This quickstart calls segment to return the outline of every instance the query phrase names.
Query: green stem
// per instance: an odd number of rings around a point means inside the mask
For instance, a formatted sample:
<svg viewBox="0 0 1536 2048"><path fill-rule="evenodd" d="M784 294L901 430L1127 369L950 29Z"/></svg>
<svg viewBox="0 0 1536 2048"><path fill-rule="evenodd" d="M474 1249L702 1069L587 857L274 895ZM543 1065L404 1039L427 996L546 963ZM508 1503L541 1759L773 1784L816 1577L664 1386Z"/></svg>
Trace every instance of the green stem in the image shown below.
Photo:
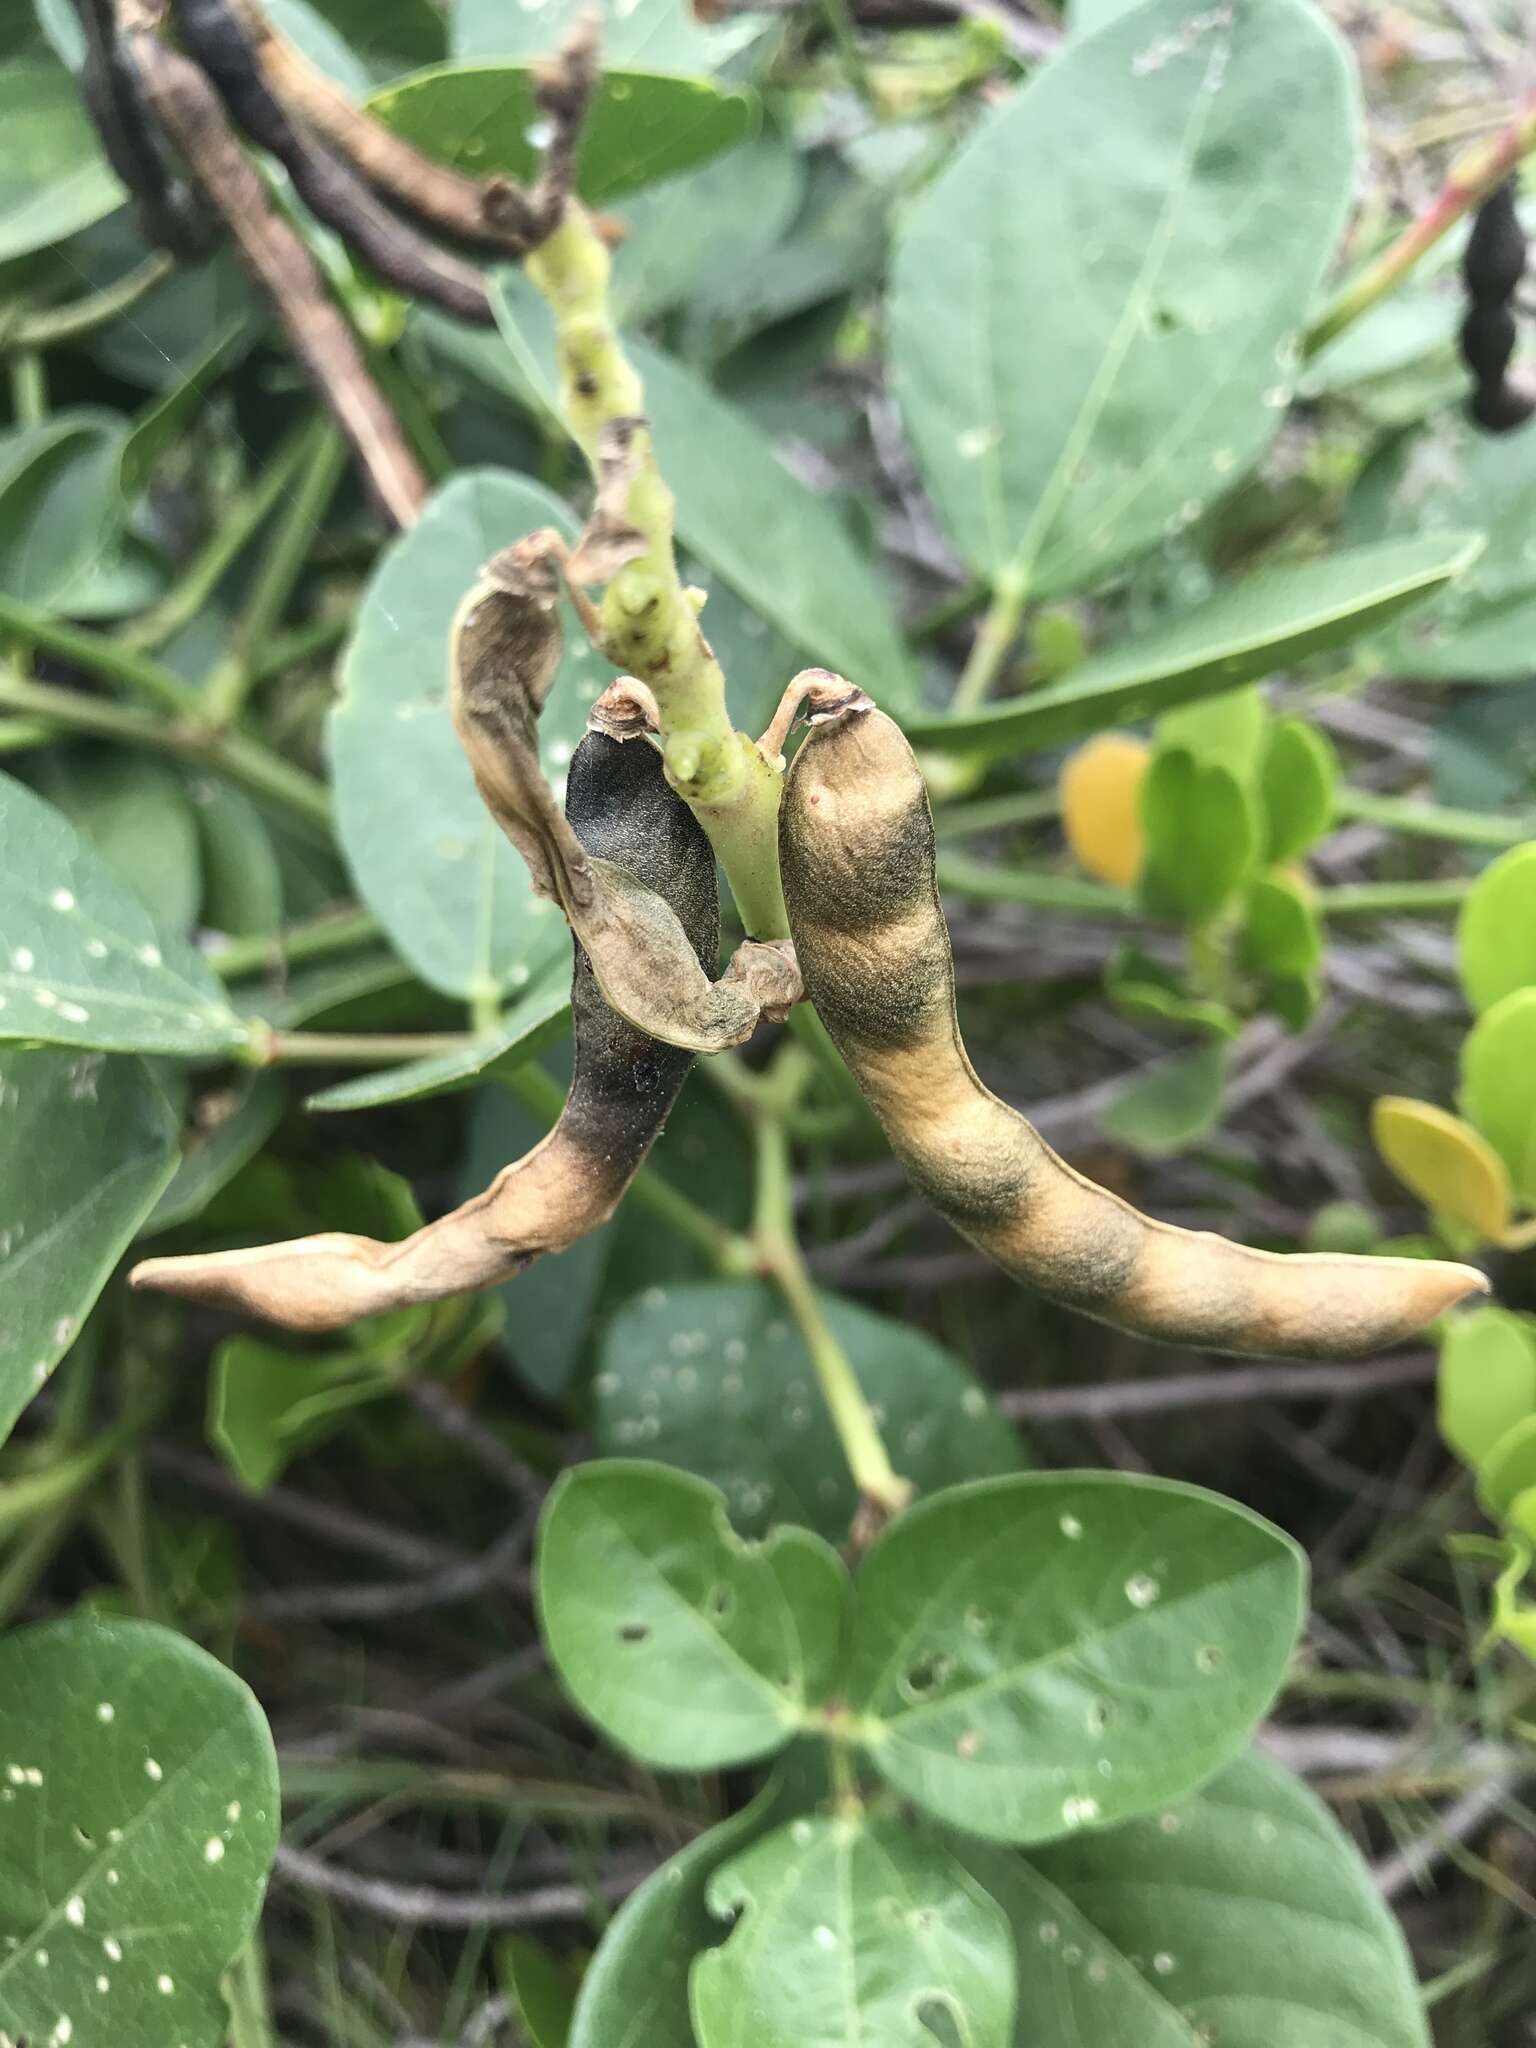
<svg viewBox="0 0 1536 2048"><path fill-rule="evenodd" d="M145 653L159 648L183 629L201 612L222 578L289 489L308 450L308 436L303 432L289 437L259 477L220 511L215 527L172 589L154 606L116 635L119 647Z"/></svg>
<svg viewBox="0 0 1536 2048"><path fill-rule="evenodd" d="M940 851L937 874L942 889L978 900L1020 903L1036 907L1115 917L1130 915L1133 905L1128 893L1087 879L1038 870L1004 868L959 854Z"/></svg>
<svg viewBox="0 0 1536 2048"><path fill-rule="evenodd" d="M1476 884L1476 876L1443 880L1366 883L1319 889L1314 897L1317 909L1324 917L1418 915L1458 910Z"/></svg>
<svg viewBox="0 0 1536 2048"><path fill-rule="evenodd" d="M277 2038L274 2027L265 1954L259 1933L249 1942L226 1980L225 1991L229 2011L231 2048L276 2048Z"/></svg>
<svg viewBox="0 0 1536 2048"><path fill-rule="evenodd" d="M225 981L237 981L263 973L276 966L286 968L362 948L382 937L382 929L369 911L333 911L274 934L233 939L218 952L209 956L209 963Z"/></svg>
<svg viewBox="0 0 1536 2048"><path fill-rule="evenodd" d="M339 431L327 416L313 421L303 437L300 450L301 474L246 601L233 655L211 677L207 692L208 715L215 724L228 725L238 716L254 680L253 659L265 647L279 625L308 558L317 531L346 466L347 451Z"/></svg>
<svg viewBox="0 0 1536 2048"><path fill-rule="evenodd" d="M722 1225L670 1183L652 1166L642 1165L631 1182L627 1198L648 1211L673 1232L699 1249L723 1273L745 1274L755 1268L755 1250L746 1238ZM565 1090L537 1063L529 1063L494 1076L514 1096L551 1126L565 1107Z"/></svg>
<svg viewBox="0 0 1536 2048"><path fill-rule="evenodd" d="M369 1034L290 1032L266 1028L258 1024L253 1027L253 1040L247 1062L254 1065L341 1065L371 1068L469 1051L480 1042L479 1033Z"/></svg>
<svg viewBox="0 0 1536 2048"><path fill-rule="evenodd" d="M789 935L777 857L777 818L783 776L729 720L722 671L700 629L696 601L680 582L674 546L674 502L658 468L648 430L641 426L630 443L635 465L621 513L643 539L643 552L618 570L600 604L605 653L651 688L657 700L667 779L695 811L720 859L750 938L779 939ZM590 217L573 202L559 228L527 258L526 273L551 306L555 319L562 416L595 472L604 427L644 416L644 389L619 340L608 298L611 258Z"/></svg>
<svg viewBox="0 0 1536 2048"><path fill-rule="evenodd" d="M331 611L286 633L275 635L251 662L251 681L253 687L334 648L350 634L355 620L348 611Z"/></svg>
<svg viewBox="0 0 1536 2048"><path fill-rule="evenodd" d="M985 580L976 580L932 604L905 627L905 637L911 646L921 646L939 637L962 619L970 616L988 598L989 590Z"/></svg>
<svg viewBox="0 0 1536 2048"><path fill-rule="evenodd" d="M41 354L36 348L24 348L10 357L9 372L11 402L14 424L18 427L36 426L47 419L49 410L46 368Z"/></svg>
<svg viewBox="0 0 1536 2048"><path fill-rule="evenodd" d="M12 328L0 335L0 345L7 350L43 349L76 340L121 316L172 273L175 259L159 252L146 258L113 284L59 307L49 308L22 315Z"/></svg>
<svg viewBox="0 0 1536 2048"><path fill-rule="evenodd" d="M60 730L107 738L177 758L199 761L308 826L329 833L331 814L329 797L323 785L244 734L215 732L192 716L184 722L167 721L73 690L33 683L0 668L0 707L49 722Z"/></svg>
<svg viewBox="0 0 1536 2048"><path fill-rule="evenodd" d="M1027 584L1021 576L1003 574L994 583L990 604L982 619L950 703L950 713L957 716L974 710L986 699L1020 630L1027 599Z"/></svg>
<svg viewBox="0 0 1536 2048"><path fill-rule="evenodd" d="M1434 202L1345 287L1303 337L1302 358L1310 359L1399 286L1431 247L1486 198L1536 145L1536 91L1528 94L1517 117L1495 136L1471 148L1456 162Z"/></svg>
<svg viewBox="0 0 1536 2048"><path fill-rule="evenodd" d="M1341 818L1378 825L1422 837L1480 846L1509 847L1536 836L1536 818L1520 820L1342 787L1337 794L1336 811Z"/></svg>
<svg viewBox="0 0 1536 2048"><path fill-rule="evenodd" d="M754 1118L757 1168L757 1192L754 1232L762 1272L776 1283L802 1335L850 1472L862 1498L889 1516L899 1513L911 1499L913 1487L895 1472L852 1365L828 1324L802 1254L794 1228L791 1195L791 1162L788 1136L781 1116L760 1111Z"/></svg>
<svg viewBox="0 0 1536 2048"><path fill-rule="evenodd" d="M0 592L0 630L24 646L58 658L160 708L186 717L198 717L202 709L198 693L170 668L124 645L120 640L91 632L46 616Z"/></svg>
<svg viewBox="0 0 1536 2048"><path fill-rule="evenodd" d="M1060 815L1060 796L1055 789L1015 791L973 801L943 805L935 813L935 826L941 838L950 839L1023 825L1047 822Z"/></svg>

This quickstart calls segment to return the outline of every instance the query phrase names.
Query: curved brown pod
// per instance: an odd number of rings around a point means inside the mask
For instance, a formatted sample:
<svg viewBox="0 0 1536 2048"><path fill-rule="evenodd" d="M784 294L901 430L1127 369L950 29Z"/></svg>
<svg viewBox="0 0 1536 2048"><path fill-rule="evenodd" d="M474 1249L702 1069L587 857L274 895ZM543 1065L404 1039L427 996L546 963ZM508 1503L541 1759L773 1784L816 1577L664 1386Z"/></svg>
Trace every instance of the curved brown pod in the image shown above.
<svg viewBox="0 0 1536 2048"><path fill-rule="evenodd" d="M1408 1338L1464 1296L1487 1291L1485 1276L1462 1264L1404 1259L1268 1253L1152 1220L1063 1163L1025 1119L994 1096L975 1075L958 1030L951 948L937 888L933 826L922 776L906 737L887 716L870 708L813 724L790 769L779 827L785 898L805 987L915 1186L971 1241L1042 1294L1114 1326L1164 1341L1230 1353L1352 1359Z"/></svg>
<svg viewBox="0 0 1536 2048"><path fill-rule="evenodd" d="M608 1220L661 1129L692 1064L692 1054L648 1037L610 1010L598 990L587 955L577 943L573 979L575 1066L566 1105L553 1129L531 1152L503 1170L486 1190L450 1214L394 1244L337 1232L252 1249L143 1262L130 1275L135 1288L157 1288L208 1304L243 1309L295 1330L318 1331L339 1328L363 1316L484 1287L508 1279L545 1253L560 1251ZM702 966L713 967L719 950L719 911L714 856L694 816L666 784L659 752L642 737L624 741L589 731L571 760L566 813L586 851L646 880L673 907Z"/></svg>

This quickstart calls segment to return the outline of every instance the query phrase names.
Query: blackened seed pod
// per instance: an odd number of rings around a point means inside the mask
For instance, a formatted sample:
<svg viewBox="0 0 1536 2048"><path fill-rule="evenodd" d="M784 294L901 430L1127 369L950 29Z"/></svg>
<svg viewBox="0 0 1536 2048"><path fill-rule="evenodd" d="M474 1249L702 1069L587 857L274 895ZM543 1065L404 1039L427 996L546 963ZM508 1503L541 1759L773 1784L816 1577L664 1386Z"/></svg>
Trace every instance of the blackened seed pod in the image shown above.
<svg viewBox="0 0 1536 2048"><path fill-rule="evenodd" d="M1460 350L1475 383L1467 410L1476 424L1491 432L1507 432L1524 423L1536 409L1536 399L1507 374L1519 337L1512 304L1526 269L1527 243L1518 215L1518 180L1512 175L1486 198L1475 217L1463 256L1462 277L1470 305L1460 330Z"/></svg>
<svg viewBox="0 0 1536 2048"><path fill-rule="evenodd" d="M511 1278L541 1255L559 1251L601 1225L612 1214L661 1129L692 1065L693 1054L650 1038L609 1009L578 943L571 987L576 1062L562 1115L546 1138L462 1207L395 1244L334 1232L246 1250L146 1261L134 1269L130 1282L221 1307L241 1308L289 1328L310 1331L337 1329L362 1316L480 1288ZM588 852L643 880L672 906L705 972L719 960L719 910L714 854L697 820L666 783L660 754L644 737L620 740L590 731L571 759L566 814Z"/></svg>

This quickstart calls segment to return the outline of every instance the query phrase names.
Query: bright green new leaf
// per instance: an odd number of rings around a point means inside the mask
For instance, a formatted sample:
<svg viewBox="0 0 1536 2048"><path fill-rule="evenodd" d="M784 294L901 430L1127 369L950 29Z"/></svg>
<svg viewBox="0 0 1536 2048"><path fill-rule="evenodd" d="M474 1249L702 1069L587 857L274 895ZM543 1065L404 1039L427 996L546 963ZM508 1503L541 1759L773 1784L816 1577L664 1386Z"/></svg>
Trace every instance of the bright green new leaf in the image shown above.
<svg viewBox="0 0 1536 2048"><path fill-rule="evenodd" d="M832 507L781 464L769 439L748 414L721 397L696 372L646 343L628 342L627 349L642 379L662 473L675 496L677 531L688 548L813 662L832 667L868 689L895 713L912 704L916 689L911 663L885 592ZM532 399L554 418L553 326L544 303L520 272L504 272L496 292L501 329Z"/></svg>
<svg viewBox="0 0 1536 2048"><path fill-rule="evenodd" d="M1480 1461L1477 1473L1478 1496L1489 1515L1496 1520L1508 1513L1521 1495L1536 1487L1536 1412L1514 1423L1487 1450Z"/></svg>
<svg viewBox="0 0 1536 2048"><path fill-rule="evenodd" d="M112 211L122 202L123 190L102 156L73 77L59 61L40 55L8 59L0 70L0 262L53 246Z"/></svg>
<svg viewBox="0 0 1536 2048"><path fill-rule="evenodd" d="M0 1443L68 1348L129 1241L176 1169L176 1131L171 1113L141 1060L48 1049L22 1049L0 1048L0 1296Z"/></svg>
<svg viewBox="0 0 1536 2048"><path fill-rule="evenodd" d="M0 871L4 876L4 932L0 942L0 1036L106 1050L160 1052L186 1057L232 1051L246 1044L248 1034L213 975L192 947L160 935L144 907L114 879L59 812L10 777L0 775Z"/></svg>
<svg viewBox="0 0 1536 2048"><path fill-rule="evenodd" d="M1024 1475L962 1486L911 1508L869 1550L856 1580L847 1692L873 1763L905 1796L967 1831L1015 1842L1041 1841L1129 1818L1185 1794L1239 1752L1279 1686L1304 1613L1305 1559L1288 1537L1245 1509L1184 1484L1092 1472Z"/></svg>
<svg viewBox="0 0 1536 2048"><path fill-rule="evenodd" d="M361 894L417 974L449 995L490 997L531 984L567 943L558 910L533 896L525 863L498 829L478 794L448 712L449 635L454 615L482 565L494 552L542 526L575 532L568 510L536 483L490 469L459 473L432 497L415 526L382 553L362 600L330 728L339 834ZM589 708L612 674L568 617L565 654L540 727L545 772L560 779L584 731Z"/></svg>
<svg viewBox="0 0 1536 2048"><path fill-rule="evenodd" d="M1159 1064L1151 1072L1134 1077L1100 1116L1101 1126L1111 1138L1151 1157L1172 1156L1204 1136L1219 1120L1230 1059L1230 1040L1219 1034L1190 1052Z"/></svg>
<svg viewBox="0 0 1536 2048"><path fill-rule="evenodd" d="M1470 1465L1477 1466L1510 1429L1536 1413L1536 1328L1524 1319L1491 1305L1451 1318L1441 1347L1438 1378L1438 1408L1440 1431L1446 1442Z"/></svg>
<svg viewBox="0 0 1536 2048"><path fill-rule="evenodd" d="M1183 749L1203 763L1223 766L1242 784L1254 783L1269 724L1262 691L1251 685L1184 706L1163 715L1157 722L1155 737L1159 751Z"/></svg>
<svg viewBox="0 0 1536 2048"><path fill-rule="evenodd" d="M241 1335L224 1340L214 1354L209 1382L208 1437L246 1487L259 1492L278 1478L293 1458L327 1434L337 1417L379 1398L396 1382L391 1360L355 1349L323 1353L290 1351L275 1343Z"/></svg>
<svg viewBox="0 0 1536 2048"><path fill-rule="evenodd" d="M255 1927L278 1835L279 1785L272 1738L249 1688L205 1651L165 1628L134 1620L79 1617L12 1632L0 1646L0 1835L10 1851L0 1859L0 2038L78 2048L222 2048L229 2027L220 1981Z"/></svg>
<svg viewBox="0 0 1536 2048"><path fill-rule="evenodd" d="M1138 892L1148 914L1198 925L1222 907L1243 884L1258 857L1259 817L1252 797L1227 767L1199 762L1185 750L1158 753L1142 784L1140 800L1146 851Z"/></svg>
<svg viewBox="0 0 1536 2048"><path fill-rule="evenodd" d="M904 720L911 738L925 749L994 758L1045 748L1107 727L1147 719L1178 705L1218 694L1366 634L1440 587L1475 558L1482 541L1474 534L1461 532L1374 543L1342 551L1326 560L1261 570L1129 641L1091 656L1056 684L992 704L962 717L931 716Z"/></svg>
<svg viewBox="0 0 1536 2048"><path fill-rule="evenodd" d="M1013 2038L1016 1962L1011 1930L1002 1909L938 1841L896 1819L802 1817L783 1826L715 1870L706 1887L709 1904L720 1918L737 1917L729 1938L695 1962L690 1987L698 2048L848 2048L866 2042L885 2048L934 2048L935 2040L959 2040L968 2048L1006 2048Z"/></svg>
<svg viewBox="0 0 1536 2048"><path fill-rule="evenodd" d="M1536 983L1501 998L1480 1016L1464 1042L1461 1055L1462 1105L1470 1121L1497 1151L1508 1168L1515 1193L1522 1200L1536 1207L1536 987Z"/></svg>
<svg viewBox="0 0 1536 2048"><path fill-rule="evenodd" d="M1311 892L1283 873L1271 872L1258 876L1249 886L1245 899L1243 924L1239 939L1239 953L1244 964L1260 973L1284 979L1306 979L1316 972L1323 955L1323 933Z"/></svg>
<svg viewBox="0 0 1536 2048"><path fill-rule="evenodd" d="M1337 755L1328 737L1304 719L1291 717L1276 721L1270 730L1260 767L1260 793L1265 822L1265 857L1272 862L1286 862L1305 851L1331 827L1338 774Z"/></svg>
<svg viewBox="0 0 1536 2048"><path fill-rule="evenodd" d="M1094 585L1127 559L1190 524L1254 464L1277 430L1292 392L1298 327L1332 256L1353 192L1357 143L1350 71L1339 43L1316 8L1299 0L1247 0L1192 14L1186 0L1149 0L1103 33L1071 45L986 122L917 201L897 241L891 314L893 378L925 479L951 536L972 569L1042 597ZM1277 93L1291 112L1283 123L1272 119Z"/></svg>
<svg viewBox="0 0 1536 2048"><path fill-rule="evenodd" d="M1353 1845L1317 1797L1273 1763L1250 1755L1225 1770L1195 1795L1153 1817L1023 1856L966 1844L956 1850L1009 1914L1020 1953L1018 2022L1013 2048L1186 2048L1213 2041L1225 2048L1429 2048L1429 2036L1407 1947Z"/></svg>
<svg viewBox="0 0 1536 2048"><path fill-rule="evenodd" d="M782 1528L760 1545L749 1545L731 1528L720 1491L697 1478L662 1466L615 1460L580 1466L562 1476L550 1496L540 1528L536 1584L543 1635L557 1669L579 1707L613 1739L653 1766L695 1770L752 1760L782 1748L835 1679L847 1585L841 1561L822 1540L800 1529Z"/></svg>
<svg viewBox="0 0 1536 2048"><path fill-rule="evenodd" d="M1536 841L1528 841L1499 856L1479 877L1461 911L1457 932L1461 981L1472 1010L1481 1013L1518 988L1536 987Z"/></svg>
<svg viewBox="0 0 1536 2048"><path fill-rule="evenodd" d="M1399 1179L1437 1216L1476 1232L1484 1242L1497 1243L1510 1225L1510 1181L1502 1159L1469 1124L1435 1106L1409 1098L1385 1097L1378 1100L1372 1111L1372 1136L1381 1157Z"/></svg>
<svg viewBox="0 0 1536 2048"><path fill-rule="evenodd" d="M695 1839L660 1867L625 1902L607 1928L581 1984L567 2048L698 2048L689 2015L689 1973L696 1956L721 1938L721 1925L706 1905L705 1888L715 1869L794 1812L799 1777L791 1759L776 1764L767 1784L747 1807Z"/></svg>
<svg viewBox="0 0 1536 2048"><path fill-rule="evenodd" d="M312 1111L345 1111L457 1092L475 1084L485 1075L526 1063L568 1030L570 973L557 962L526 995L510 1006L496 1027L463 1050L431 1056L334 1084L306 1098L305 1107Z"/></svg>
<svg viewBox="0 0 1536 2048"><path fill-rule="evenodd" d="M608 63L689 74L713 71L761 29L750 13L707 26L674 0L602 0L595 10L602 20L602 48ZM505 0L457 0L451 20L452 47L459 58L539 58L551 52L575 23L590 0L543 0L537 5L508 6Z"/></svg>
<svg viewBox="0 0 1536 2048"><path fill-rule="evenodd" d="M722 1281L647 1290L627 1303L606 1329L598 1359L596 1433L605 1454L646 1455L692 1471L720 1486L739 1529L754 1536L781 1522L797 1522L840 1544L846 1539L858 1506L857 1492L818 1389L810 1357L772 1289L757 1281ZM833 1296L823 1294L820 1305L868 1400L880 1410L882 1433L900 1473L925 1493L963 1479L1016 1471L1023 1462L1018 1438L964 1368L922 1331Z"/></svg>
<svg viewBox="0 0 1536 2048"><path fill-rule="evenodd" d="M582 134L580 190L589 204L603 205L660 178L689 169L741 141L752 125L755 107L748 95L720 88L707 79L674 77L660 72L606 68ZM370 110L388 128L435 159L478 177L502 173L526 183L536 177L540 155L528 138L538 121L528 64L449 63L381 87L368 102Z"/></svg>

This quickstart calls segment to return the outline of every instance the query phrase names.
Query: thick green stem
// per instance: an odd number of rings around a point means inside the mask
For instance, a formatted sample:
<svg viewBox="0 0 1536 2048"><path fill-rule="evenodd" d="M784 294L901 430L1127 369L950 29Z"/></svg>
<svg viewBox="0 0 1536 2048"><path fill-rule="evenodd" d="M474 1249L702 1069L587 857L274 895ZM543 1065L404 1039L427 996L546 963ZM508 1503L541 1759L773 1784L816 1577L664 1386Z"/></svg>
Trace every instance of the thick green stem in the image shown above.
<svg viewBox="0 0 1536 2048"><path fill-rule="evenodd" d="M171 669L109 637L48 617L0 592L0 633L27 647L58 658L162 709L193 718L202 711L198 693Z"/></svg>
<svg viewBox="0 0 1536 2048"><path fill-rule="evenodd" d="M789 933L777 861L777 817L782 775L729 720L722 671L698 624L698 600L680 582L674 546L674 500L661 475L647 429L641 427L630 442L634 466L625 490L622 517L642 536L643 550L615 574L601 601L605 652L651 688L657 700L667 779L695 811L721 861L750 938L784 939ZM589 215L573 202L560 226L527 260L527 272L555 314L562 414L596 474L604 427L643 416L644 389L617 336L607 295L612 260Z"/></svg>
<svg viewBox="0 0 1536 2048"><path fill-rule="evenodd" d="M10 350L41 349L78 339L126 312L144 295L166 279L175 268L174 258L155 252L108 287L64 305L19 314L14 324L0 332L0 347Z"/></svg>
<svg viewBox="0 0 1536 2048"><path fill-rule="evenodd" d="M382 929L370 912L360 910L328 913L275 934L233 939L218 952L209 956L209 964L225 981L235 981L263 973L273 966L289 967L361 948L382 938Z"/></svg>
<svg viewBox="0 0 1536 2048"><path fill-rule="evenodd" d="M1514 846L1536 836L1536 818L1517 819L1348 788L1339 790L1335 806L1339 817L1379 825L1416 836L1465 844L1498 847Z"/></svg>
<svg viewBox="0 0 1536 2048"><path fill-rule="evenodd" d="M1417 915L1458 910L1476 883L1476 876L1443 880L1367 883L1341 885L1316 891L1314 901L1323 917Z"/></svg>
<svg viewBox="0 0 1536 2048"><path fill-rule="evenodd" d="M1398 287L1430 248L1495 189L1536 146L1536 91L1526 96L1518 116L1495 136L1471 148L1458 160L1431 206L1344 288L1306 334L1302 343L1303 358L1310 359Z"/></svg>
<svg viewBox="0 0 1536 2048"><path fill-rule="evenodd" d="M994 584L990 604L982 620L950 702L950 713L958 715L975 710L987 697L1019 633L1027 599L1027 587L1023 577L1003 575Z"/></svg>
<svg viewBox="0 0 1536 2048"><path fill-rule="evenodd" d="M251 1065L340 1065L373 1068L468 1051L479 1041L475 1033L369 1034L290 1032L274 1030L258 1023L252 1026L252 1044L246 1058Z"/></svg>
<svg viewBox="0 0 1536 2048"><path fill-rule="evenodd" d="M111 739L175 757L200 761L312 829L321 827L328 837L331 818L329 797L323 785L242 733L218 733L197 720L195 713L173 722L76 691L31 682L0 668L0 710L10 710L48 722L57 729Z"/></svg>

